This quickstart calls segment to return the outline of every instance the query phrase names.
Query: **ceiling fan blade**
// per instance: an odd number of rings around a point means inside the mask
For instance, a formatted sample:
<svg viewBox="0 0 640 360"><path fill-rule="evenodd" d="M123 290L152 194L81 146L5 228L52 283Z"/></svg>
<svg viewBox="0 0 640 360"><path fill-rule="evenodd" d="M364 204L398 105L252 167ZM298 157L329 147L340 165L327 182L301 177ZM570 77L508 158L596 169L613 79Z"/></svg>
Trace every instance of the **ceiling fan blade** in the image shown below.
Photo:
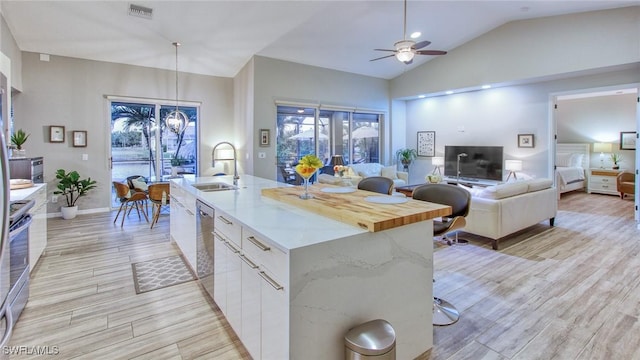
<svg viewBox="0 0 640 360"><path fill-rule="evenodd" d="M434 50L420 50L422 51L417 51L414 53L421 55L444 55L448 53L446 51Z"/></svg>
<svg viewBox="0 0 640 360"><path fill-rule="evenodd" d="M416 43L413 47L415 50L420 49L425 47L431 44L431 42L426 40Z"/></svg>
<svg viewBox="0 0 640 360"><path fill-rule="evenodd" d="M384 49L374 49L374 51L383 51L392 52L396 52L396 50Z"/></svg>
<svg viewBox="0 0 640 360"><path fill-rule="evenodd" d="M374 61L387 58L392 57L396 56L394 55L396 54L391 54L393 55L389 55L373 59L369 60L372 61Z"/></svg>

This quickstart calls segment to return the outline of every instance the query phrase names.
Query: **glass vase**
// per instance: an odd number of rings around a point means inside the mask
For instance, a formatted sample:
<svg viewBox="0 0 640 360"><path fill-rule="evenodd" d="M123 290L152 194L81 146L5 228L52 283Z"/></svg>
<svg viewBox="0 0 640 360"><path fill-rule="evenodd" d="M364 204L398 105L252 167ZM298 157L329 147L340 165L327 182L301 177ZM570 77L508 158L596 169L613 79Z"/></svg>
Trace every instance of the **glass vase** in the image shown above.
<svg viewBox="0 0 640 360"><path fill-rule="evenodd" d="M315 170L314 172L306 176L299 175L303 178L304 184L303 182L304 188L304 193L298 196L300 198L305 200L314 198L314 196L313 195L308 193L308 189L309 183L310 178L315 174Z"/></svg>

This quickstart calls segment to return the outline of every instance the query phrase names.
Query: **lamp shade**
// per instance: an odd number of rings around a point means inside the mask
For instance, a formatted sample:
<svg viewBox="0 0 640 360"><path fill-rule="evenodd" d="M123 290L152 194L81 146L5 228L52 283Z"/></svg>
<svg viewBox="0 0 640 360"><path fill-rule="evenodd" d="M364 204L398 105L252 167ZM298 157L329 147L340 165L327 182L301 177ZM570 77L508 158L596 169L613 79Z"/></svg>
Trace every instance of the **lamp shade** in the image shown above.
<svg viewBox="0 0 640 360"><path fill-rule="evenodd" d="M338 165L344 165L344 160L342 155L333 155L331 161L331 165L335 166Z"/></svg>
<svg viewBox="0 0 640 360"><path fill-rule="evenodd" d="M432 165L437 166L443 166L444 164L444 157L433 157L432 160Z"/></svg>
<svg viewBox="0 0 640 360"><path fill-rule="evenodd" d="M594 143L593 146L593 152L601 152L599 153L607 152L611 152L612 150L612 144L610 143Z"/></svg>
<svg viewBox="0 0 640 360"><path fill-rule="evenodd" d="M521 171L522 169L522 161L520 160L505 160L505 169L508 171L516 172L517 171Z"/></svg>

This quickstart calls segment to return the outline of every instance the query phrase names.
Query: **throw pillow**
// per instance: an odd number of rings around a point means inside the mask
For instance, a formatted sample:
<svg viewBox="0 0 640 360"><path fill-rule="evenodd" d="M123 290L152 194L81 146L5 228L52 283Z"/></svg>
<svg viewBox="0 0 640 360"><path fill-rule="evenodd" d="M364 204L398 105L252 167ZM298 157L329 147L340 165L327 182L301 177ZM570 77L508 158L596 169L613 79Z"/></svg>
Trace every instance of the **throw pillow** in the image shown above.
<svg viewBox="0 0 640 360"><path fill-rule="evenodd" d="M458 184L459 187L464 189L470 193L472 197L481 194L483 190L482 188L475 188L467 186L462 184Z"/></svg>
<svg viewBox="0 0 640 360"><path fill-rule="evenodd" d="M584 154L572 153L569 162L569 166L572 167L582 167L582 163Z"/></svg>
<svg viewBox="0 0 640 360"><path fill-rule="evenodd" d="M384 177L394 180L398 178L396 173L397 171L395 166L386 166L388 167L383 167L381 170L381 176Z"/></svg>
<svg viewBox="0 0 640 360"><path fill-rule="evenodd" d="M556 156L556 164L557 166L566 167L570 167L571 165L571 159L572 153L557 153Z"/></svg>
<svg viewBox="0 0 640 360"><path fill-rule="evenodd" d="M148 190L148 186L146 182L145 182L139 178L135 178L137 179L132 179L132 184L133 184L135 189L138 189L142 191L146 191Z"/></svg>
<svg viewBox="0 0 640 360"><path fill-rule="evenodd" d="M512 183L498 185L490 186L484 189L478 196L479 197L496 200L522 194L528 192L529 185L525 182L516 182Z"/></svg>
<svg viewBox="0 0 640 360"><path fill-rule="evenodd" d="M533 192L545 189L551 187L553 184L552 179L542 178L540 179L532 179L525 182L528 184L528 192Z"/></svg>

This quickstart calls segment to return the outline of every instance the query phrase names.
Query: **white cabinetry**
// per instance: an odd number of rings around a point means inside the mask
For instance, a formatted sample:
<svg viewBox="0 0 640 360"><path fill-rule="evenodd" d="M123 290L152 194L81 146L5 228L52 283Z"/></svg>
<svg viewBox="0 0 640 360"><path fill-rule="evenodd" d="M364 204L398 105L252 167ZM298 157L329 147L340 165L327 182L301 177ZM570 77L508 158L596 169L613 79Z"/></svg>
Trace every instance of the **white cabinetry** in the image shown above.
<svg viewBox="0 0 640 360"><path fill-rule="evenodd" d="M241 226L232 218L218 209L215 209L214 228L215 245L214 280L214 300L223 312L231 326L239 336L241 333L242 315L241 311L242 279L241 268L242 260L240 259L241 239Z"/></svg>
<svg viewBox="0 0 640 360"><path fill-rule="evenodd" d="M178 246L191 267L195 272L196 266L197 253L196 244L196 221L195 196L172 183L170 192L171 196L170 207L171 207L170 224L170 234L172 239Z"/></svg>
<svg viewBox="0 0 640 360"><path fill-rule="evenodd" d="M35 200L35 205L30 211L33 218L33 221L29 229L29 255L30 273L34 269L47 244L47 192L46 185L43 185L34 193L27 198L29 200Z"/></svg>
<svg viewBox="0 0 640 360"><path fill-rule="evenodd" d="M618 195L616 181L617 175L621 172L620 170L598 169L589 169L588 189L588 193L599 193L613 195Z"/></svg>

